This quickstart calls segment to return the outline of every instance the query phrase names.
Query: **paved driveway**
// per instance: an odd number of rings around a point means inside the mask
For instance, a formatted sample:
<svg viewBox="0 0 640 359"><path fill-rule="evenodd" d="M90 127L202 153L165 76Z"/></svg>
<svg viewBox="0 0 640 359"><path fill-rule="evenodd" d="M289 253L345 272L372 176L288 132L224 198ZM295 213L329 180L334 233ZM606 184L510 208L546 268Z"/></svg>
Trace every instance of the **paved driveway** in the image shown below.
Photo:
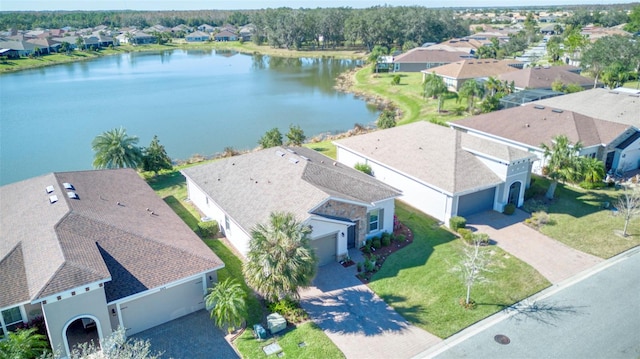
<svg viewBox="0 0 640 359"><path fill-rule="evenodd" d="M187 359L208 358L240 358L224 337L224 333L216 327L210 318L208 312L204 310L196 312L134 335L131 337L137 339L150 340L152 352L164 352L161 358Z"/></svg>
<svg viewBox="0 0 640 359"><path fill-rule="evenodd" d="M592 267L603 260L602 259L569 247L562 243L548 237L524 224L524 220L530 216L522 210L516 210L515 215L509 216L493 211L488 211L467 217L467 225L476 229L481 232L489 234L490 238L496 242L499 247L530 265L554 284L562 281Z"/></svg>
<svg viewBox="0 0 640 359"><path fill-rule="evenodd" d="M348 358L409 358L440 342L441 339L409 323L357 279L355 265L345 269L338 263L332 263L321 267L312 287L301 292L301 304L310 316Z"/></svg>

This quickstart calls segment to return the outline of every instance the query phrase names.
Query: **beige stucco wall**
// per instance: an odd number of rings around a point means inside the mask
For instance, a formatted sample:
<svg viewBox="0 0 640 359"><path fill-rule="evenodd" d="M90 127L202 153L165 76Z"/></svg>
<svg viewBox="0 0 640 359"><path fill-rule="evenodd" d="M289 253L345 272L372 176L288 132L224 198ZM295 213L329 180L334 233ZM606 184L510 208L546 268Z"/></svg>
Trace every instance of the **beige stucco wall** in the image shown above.
<svg viewBox="0 0 640 359"><path fill-rule="evenodd" d="M101 339L111 334L112 330L108 313L105 295L103 287L89 292L84 292L68 298L58 301L49 302L42 306L46 321L48 333L53 350L58 350L64 355L68 355L65 346L65 326L74 320L83 317L95 318L98 329L98 333Z"/></svg>

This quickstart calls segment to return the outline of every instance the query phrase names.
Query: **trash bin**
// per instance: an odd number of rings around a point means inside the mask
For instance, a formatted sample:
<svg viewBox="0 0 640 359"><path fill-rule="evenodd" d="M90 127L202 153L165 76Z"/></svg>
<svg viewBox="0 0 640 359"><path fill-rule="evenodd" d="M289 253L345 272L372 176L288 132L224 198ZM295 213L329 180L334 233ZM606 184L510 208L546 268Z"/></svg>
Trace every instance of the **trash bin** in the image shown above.
<svg viewBox="0 0 640 359"><path fill-rule="evenodd" d="M263 326L260 324L255 324L253 327L253 333L255 338L259 340L262 340L267 338L267 333Z"/></svg>
<svg viewBox="0 0 640 359"><path fill-rule="evenodd" d="M271 334L274 334L283 330L286 329L287 323L285 318L281 315L277 313L272 313L267 316L267 323L268 329Z"/></svg>

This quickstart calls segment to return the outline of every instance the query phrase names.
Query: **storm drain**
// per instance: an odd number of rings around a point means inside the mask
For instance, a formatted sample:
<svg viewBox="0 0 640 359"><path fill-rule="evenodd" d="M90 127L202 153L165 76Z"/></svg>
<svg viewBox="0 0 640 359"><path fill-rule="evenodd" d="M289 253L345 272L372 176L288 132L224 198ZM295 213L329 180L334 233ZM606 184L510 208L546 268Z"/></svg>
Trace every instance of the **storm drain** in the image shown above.
<svg viewBox="0 0 640 359"><path fill-rule="evenodd" d="M498 343L504 345L506 345L510 343L510 338L505 335L499 334L494 336L494 340Z"/></svg>

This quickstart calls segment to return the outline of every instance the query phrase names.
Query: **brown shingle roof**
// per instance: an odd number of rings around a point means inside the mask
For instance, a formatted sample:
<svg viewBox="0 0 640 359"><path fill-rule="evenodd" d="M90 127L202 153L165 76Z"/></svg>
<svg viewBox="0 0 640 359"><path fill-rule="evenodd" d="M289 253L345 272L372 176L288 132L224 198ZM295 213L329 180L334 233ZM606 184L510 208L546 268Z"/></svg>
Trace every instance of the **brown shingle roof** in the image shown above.
<svg viewBox="0 0 640 359"><path fill-rule="evenodd" d="M552 66L553 67L538 67L522 69L523 70L500 74L496 77L502 81L514 82L516 88L525 89L551 89L554 81L558 80L566 85L571 84L577 84L584 87L593 85L593 80L575 73L568 71L564 68Z"/></svg>
<svg viewBox="0 0 640 359"><path fill-rule="evenodd" d="M394 62L399 63L425 63L429 62L436 63L448 63L460 61L471 56L468 52L452 51L447 51L439 49L431 49L420 47L411 50L394 58Z"/></svg>
<svg viewBox="0 0 640 359"><path fill-rule="evenodd" d="M558 135L566 135L573 144L579 141L586 147L610 143L626 130L628 126L611 122L599 120L594 118L569 111L559 111L553 108L541 106L527 105L462 119L451 123L455 127L470 129L502 138L534 148L539 148L542 143L550 145L553 138Z"/></svg>
<svg viewBox="0 0 640 359"><path fill-rule="evenodd" d="M508 72L521 71L509 65L514 63L514 61L508 60L479 59L481 60L464 60L422 71L425 73L436 73L437 75L456 79L469 79L487 77L493 77Z"/></svg>

